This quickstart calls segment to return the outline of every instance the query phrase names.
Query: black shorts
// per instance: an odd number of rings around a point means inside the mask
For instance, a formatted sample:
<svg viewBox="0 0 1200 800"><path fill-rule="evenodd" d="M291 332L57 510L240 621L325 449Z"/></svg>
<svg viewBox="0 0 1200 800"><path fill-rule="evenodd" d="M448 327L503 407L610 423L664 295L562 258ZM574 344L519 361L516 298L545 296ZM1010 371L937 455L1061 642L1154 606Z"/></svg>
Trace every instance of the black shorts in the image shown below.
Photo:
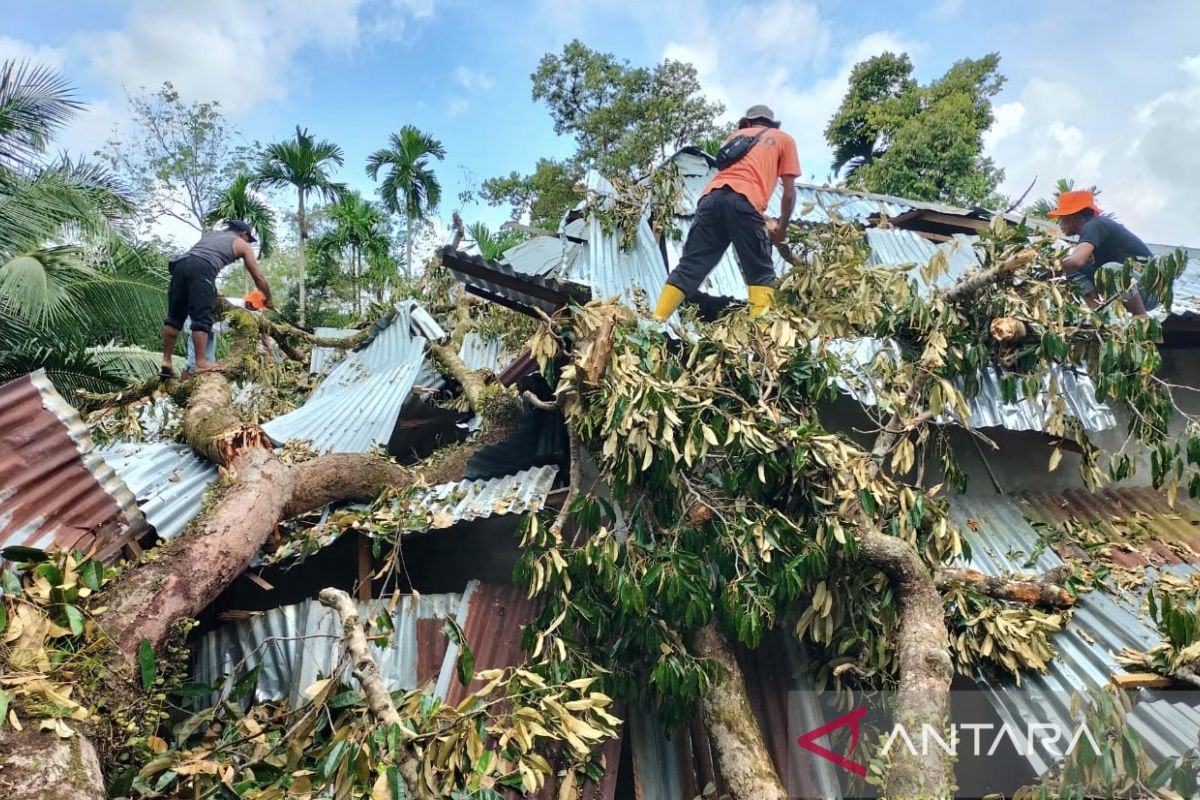
<svg viewBox="0 0 1200 800"><path fill-rule="evenodd" d="M164 325L180 330L189 316L192 330L211 333L217 302L216 278L220 270L202 259L194 256L185 256L170 263L171 277L168 290L168 309Z"/></svg>

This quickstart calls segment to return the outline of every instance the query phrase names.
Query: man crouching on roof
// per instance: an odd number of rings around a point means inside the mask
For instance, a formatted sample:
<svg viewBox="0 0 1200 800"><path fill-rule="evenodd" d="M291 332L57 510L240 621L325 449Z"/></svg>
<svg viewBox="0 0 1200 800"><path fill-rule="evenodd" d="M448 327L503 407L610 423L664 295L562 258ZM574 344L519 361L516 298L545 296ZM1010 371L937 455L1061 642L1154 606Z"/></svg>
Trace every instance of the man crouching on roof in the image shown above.
<svg viewBox="0 0 1200 800"><path fill-rule="evenodd" d="M1110 216L1102 216L1091 191L1071 191L1061 193L1058 199L1058 206L1047 215L1056 220L1066 236L1078 236L1078 242L1069 255L1061 261L1062 271L1080 290L1091 308L1099 307L1100 300L1095 281L1096 273L1103 270L1121 270L1128 259L1144 261L1153 255L1144 242ZM1143 316L1158 305L1158 299L1152 296L1144 296L1138 285L1119 296L1126 309L1137 316ZM1140 272L1134 271L1135 276L1140 278Z"/></svg>

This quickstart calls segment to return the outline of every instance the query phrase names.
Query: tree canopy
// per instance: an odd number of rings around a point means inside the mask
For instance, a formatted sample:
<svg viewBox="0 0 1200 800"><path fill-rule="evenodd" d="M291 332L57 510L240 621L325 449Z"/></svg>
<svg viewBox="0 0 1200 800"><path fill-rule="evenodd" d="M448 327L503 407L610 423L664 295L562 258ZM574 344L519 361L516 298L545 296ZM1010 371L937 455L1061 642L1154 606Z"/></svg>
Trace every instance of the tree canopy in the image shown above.
<svg viewBox="0 0 1200 800"><path fill-rule="evenodd" d="M847 185L853 188L914 199L965 206L997 204L996 190L1004 174L983 152L983 134L993 124L992 100L1004 83L998 54L958 61L943 76L923 86L913 78L913 65L907 54L887 53L862 61L852 71L848 92L826 128L824 136L834 151L833 170L844 174Z"/></svg>

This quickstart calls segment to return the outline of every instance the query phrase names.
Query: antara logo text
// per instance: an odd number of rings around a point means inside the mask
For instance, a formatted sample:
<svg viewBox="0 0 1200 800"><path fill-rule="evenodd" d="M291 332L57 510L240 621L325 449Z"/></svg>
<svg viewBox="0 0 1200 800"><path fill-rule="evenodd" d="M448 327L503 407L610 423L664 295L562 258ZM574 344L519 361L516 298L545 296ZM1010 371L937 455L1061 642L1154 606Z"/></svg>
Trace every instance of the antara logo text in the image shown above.
<svg viewBox="0 0 1200 800"><path fill-rule="evenodd" d="M1100 748L1092 732L1082 723L1072 731L1057 724L1030 722L1022 726L969 723L951 725L948 737L932 725L925 724L915 737L906 726L897 723L884 740L880 755L887 756L896 748L903 748L913 755L926 755L938 749L952 756L968 754L978 757L992 757L1006 743L1019 755L1026 756L1039 747L1050 756L1061 757L1074 753L1081 741L1086 741L1094 753L1100 753ZM847 714L801 735L796 742L800 747L856 774L865 777L867 769L865 765L830 750L815 741L843 727L850 728L851 741L846 753L853 753L860 737L859 723L866 713L866 707Z"/></svg>

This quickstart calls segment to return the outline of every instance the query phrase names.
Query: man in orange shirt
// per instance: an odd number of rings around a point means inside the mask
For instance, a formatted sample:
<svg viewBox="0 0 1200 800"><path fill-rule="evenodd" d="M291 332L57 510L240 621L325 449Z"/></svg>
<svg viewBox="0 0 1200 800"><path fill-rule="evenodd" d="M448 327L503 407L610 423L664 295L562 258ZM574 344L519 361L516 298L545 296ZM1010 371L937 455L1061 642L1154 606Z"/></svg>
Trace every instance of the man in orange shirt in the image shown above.
<svg viewBox="0 0 1200 800"><path fill-rule="evenodd" d="M727 142L738 136L758 137L747 153L734 163L719 171L704 189L679 262L668 276L655 310L655 319L667 320L685 298L692 296L720 260L730 244L734 246L748 290L751 316L759 316L770 307L777 279L772 258L772 243L783 242L795 201L794 179L801 174L794 138L781 130L770 108L755 104L738 123L738 130ZM779 219L769 236L763 216L777 181L782 181L783 191Z"/></svg>

